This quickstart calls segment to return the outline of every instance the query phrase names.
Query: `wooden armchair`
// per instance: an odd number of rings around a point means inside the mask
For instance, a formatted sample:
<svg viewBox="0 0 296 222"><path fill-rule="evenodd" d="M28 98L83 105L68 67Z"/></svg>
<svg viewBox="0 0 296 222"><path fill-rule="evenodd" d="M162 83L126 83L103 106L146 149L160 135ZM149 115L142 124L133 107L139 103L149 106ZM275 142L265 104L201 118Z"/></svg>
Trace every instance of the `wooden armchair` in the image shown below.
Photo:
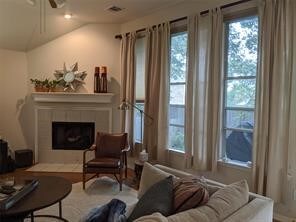
<svg viewBox="0 0 296 222"><path fill-rule="evenodd" d="M95 174L94 176L88 179L88 180L100 174L113 174L118 182L120 186L120 192L122 189L122 179L123 181L122 173L125 168L125 178L127 178L127 152L129 151L129 147L127 145L127 133L113 134L104 133L98 132L96 138L96 144L92 145L89 149L86 149L83 153L83 176L82 180L83 184L83 189L85 189L86 178L86 174ZM95 151L95 158L88 161L86 159L86 153L90 151ZM117 174L120 174L118 179Z"/></svg>

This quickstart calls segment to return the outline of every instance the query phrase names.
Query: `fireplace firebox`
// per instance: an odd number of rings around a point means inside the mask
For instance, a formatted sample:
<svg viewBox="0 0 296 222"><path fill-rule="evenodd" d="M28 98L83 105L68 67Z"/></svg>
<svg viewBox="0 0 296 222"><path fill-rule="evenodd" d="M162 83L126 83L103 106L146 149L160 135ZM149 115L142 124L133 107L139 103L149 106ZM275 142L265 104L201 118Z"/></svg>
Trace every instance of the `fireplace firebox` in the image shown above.
<svg viewBox="0 0 296 222"><path fill-rule="evenodd" d="M92 122L52 122L52 149L59 150L83 150L89 148L94 142L94 132L95 124Z"/></svg>

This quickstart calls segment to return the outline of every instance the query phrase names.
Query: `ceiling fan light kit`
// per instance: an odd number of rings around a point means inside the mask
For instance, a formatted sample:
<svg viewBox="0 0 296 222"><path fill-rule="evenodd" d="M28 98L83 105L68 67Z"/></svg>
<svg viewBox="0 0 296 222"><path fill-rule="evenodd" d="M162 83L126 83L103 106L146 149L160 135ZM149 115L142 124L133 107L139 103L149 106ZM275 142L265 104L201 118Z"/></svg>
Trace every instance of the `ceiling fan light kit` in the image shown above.
<svg viewBox="0 0 296 222"><path fill-rule="evenodd" d="M64 7L64 6L66 2L66 0L49 0L50 4L52 7L53 8L60 8Z"/></svg>

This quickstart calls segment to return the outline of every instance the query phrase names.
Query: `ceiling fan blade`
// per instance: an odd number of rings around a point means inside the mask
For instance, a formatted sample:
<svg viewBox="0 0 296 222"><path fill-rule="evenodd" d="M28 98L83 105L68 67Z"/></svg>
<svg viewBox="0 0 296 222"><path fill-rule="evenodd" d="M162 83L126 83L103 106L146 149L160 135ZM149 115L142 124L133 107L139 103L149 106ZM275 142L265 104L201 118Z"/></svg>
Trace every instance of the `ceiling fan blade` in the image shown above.
<svg viewBox="0 0 296 222"><path fill-rule="evenodd" d="M56 4L55 0L49 0L49 2L52 8L57 8L57 4Z"/></svg>

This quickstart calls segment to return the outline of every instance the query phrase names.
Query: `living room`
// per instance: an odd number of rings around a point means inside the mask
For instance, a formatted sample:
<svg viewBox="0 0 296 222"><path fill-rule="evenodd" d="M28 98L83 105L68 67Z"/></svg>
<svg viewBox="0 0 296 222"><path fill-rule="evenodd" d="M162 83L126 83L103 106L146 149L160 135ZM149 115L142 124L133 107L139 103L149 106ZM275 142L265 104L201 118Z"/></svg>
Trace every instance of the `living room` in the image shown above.
<svg viewBox="0 0 296 222"><path fill-rule="evenodd" d="M280 221L293 221L296 217L296 165L295 158L296 122L295 115L296 77L294 52L296 48L294 42L296 19L292 12L296 7L293 0L242 0L215 0L211 1L197 0L133 1L129 0L87 1L0 0L0 77L2 85L0 89L0 136L8 145L10 154L17 164L15 152L25 150L32 155L33 166L18 169L11 173L0 174L0 178L25 175L47 176L54 175L73 179L72 193L82 191L83 151L91 147L81 147L76 150L54 147L53 129L61 123L92 123L91 140L96 142L96 132L115 133L127 132L129 148L127 155L128 180L123 182L123 194L132 193L131 198L138 188L134 168L143 166L137 161L142 154L152 164L159 164L227 185L246 179L249 190L274 200L273 219ZM59 81L57 87L61 92L35 92L36 81ZM121 195L115 182L110 197L97 201L103 193L93 196L93 208ZM96 89L95 71L107 74L107 93ZM92 187L92 180L86 183L86 190ZM68 81L66 73L75 73ZM106 193L109 187L102 187Z"/></svg>

